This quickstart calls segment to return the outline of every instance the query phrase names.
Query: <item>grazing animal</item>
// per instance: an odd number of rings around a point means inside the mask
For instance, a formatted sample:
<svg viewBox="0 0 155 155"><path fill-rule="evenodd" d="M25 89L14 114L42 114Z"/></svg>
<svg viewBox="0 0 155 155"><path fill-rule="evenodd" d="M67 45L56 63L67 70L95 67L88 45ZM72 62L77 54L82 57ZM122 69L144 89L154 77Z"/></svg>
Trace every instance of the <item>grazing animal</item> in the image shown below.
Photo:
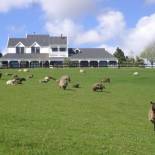
<svg viewBox="0 0 155 155"><path fill-rule="evenodd" d="M23 69L23 72L29 72L29 70L27 69Z"/></svg>
<svg viewBox="0 0 155 155"><path fill-rule="evenodd" d="M133 75L136 76L140 74L138 72L134 72Z"/></svg>
<svg viewBox="0 0 155 155"><path fill-rule="evenodd" d="M65 80L69 82L71 82L71 79L69 75L64 75L59 79L61 80Z"/></svg>
<svg viewBox="0 0 155 155"><path fill-rule="evenodd" d="M20 84L22 84L22 81L19 79L15 79L14 83L15 85Z"/></svg>
<svg viewBox="0 0 155 155"><path fill-rule="evenodd" d="M53 77L51 76L48 76L44 77L44 79L49 81L49 80L53 79L51 80L57 80Z"/></svg>
<svg viewBox="0 0 155 155"><path fill-rule="evenodd" d="M12 75L12 78L18 78L18 75Z"/></svg>
<svg viewBox="0 0 155 155"><path fill-rule="evenodd" d="M62 80L59 80L59 87L65 90L67 88L68 84L68 80L64 79L60 79Z"/></svg>
<svg viewBox="0 0 155 155"><path fill-rule="evenodd" d="M80 86L80 84L78 82L77 84L73 84L73 88L79 88Z"/></svg>
<svg viewBox="0 0 155 155"><path fill-rule="evenodd" d="M81 69L80 68L80 73L85 73L85 70Z"/></svg>
<svg viewBox="0 0 155 155"><path fill-rule="evenodd" d="M28 75L28 77L29 79L34 77L32 73L31 75Z"/></svg>
<svg viewBox="0 0 155 155"><path fill-rule="evenodd" d="M46 83L50 80L43 79L38 81L40 82L38 83Z"/></svg>
<svg viewBox="0 0 155 155"><path fill-rule="evenodd" d="M18 77L16 78L14 79L21 82L26 81L26 80L27 79Z"/></svg>
<svg viewBox="0 0 155 155"><path fill-rule="evenodd" d="M17 80L14 79L12 80L10 80L6 81L6 84L9 85L16 85L15 81Z"/></svg>
<svg viewBox="0 0 155 155"><path fill-rule="evenodd" d="M14 74L10 73L6 73L7 76L12 76Z"/></svg>
<svg viewBox="0 0 155 155"><path fill-rule="evenodd" d="M105 77L102 81L101 79L101 82L106 83L110 83L111 82L110 78Z"/></svg>
<svg viewBox="0 0 155 155"><path fill-rule="evenodd" d="M105 90L105 86L101 83L95 83L92 88L93 91L103 91L104 88Z"/></svg>
<svg viewBox="0 0 155 155"><path fill-rule="evenodd" d="M149 121L151 121L153 123L154 127L154 132L155 130L155 102L150 101L152 102L150 102L151 106L151 107L149 111L148 117Z"/></svg>

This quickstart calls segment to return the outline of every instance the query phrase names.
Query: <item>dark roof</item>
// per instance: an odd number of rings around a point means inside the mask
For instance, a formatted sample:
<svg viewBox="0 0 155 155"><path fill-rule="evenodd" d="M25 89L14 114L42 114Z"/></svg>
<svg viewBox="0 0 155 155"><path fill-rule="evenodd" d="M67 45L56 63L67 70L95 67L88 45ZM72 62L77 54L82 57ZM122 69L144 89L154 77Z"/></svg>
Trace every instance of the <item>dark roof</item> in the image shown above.
<svg viewBox="0 0 155 155"><path fill-rule="evenodd" d="M61 36L63 37L50 37L50 43L51 45L56 44L67 44L67 37Z"/></svg>
<svg viewBox="0 0 155 155"><path fill-rule="evenodd" d="M82 59L80 60L88 59L92 60L93 59L103 59L104 61L104 59L108 60L106 59L111 60L117 60L113 55L108 52L103 48L77 48L79 49L73 48L69 48L69 57L72 59Z"/></svg>
<svg viewBox="0 0 155 155"><path fill-rule="evenodd" d="M0 58L0 60L13 60L11 61L16 60L48 60L49 58L49 54L17 54L9 53Z"/></svg>
<svg viewBox="0 0 155 155"><path fill-rule="evenodd" d="M24 46L29 47L35 42L36 42L41 46L49 46L55 44L67 44L67 37L62 36L56 37L55 36L51 37L48 35L39 35L33 34L35 35L27 35L27 37L25 38L9 38L8 45L8 47L15 47L20 41L23 45L24 43Z"/></svg>

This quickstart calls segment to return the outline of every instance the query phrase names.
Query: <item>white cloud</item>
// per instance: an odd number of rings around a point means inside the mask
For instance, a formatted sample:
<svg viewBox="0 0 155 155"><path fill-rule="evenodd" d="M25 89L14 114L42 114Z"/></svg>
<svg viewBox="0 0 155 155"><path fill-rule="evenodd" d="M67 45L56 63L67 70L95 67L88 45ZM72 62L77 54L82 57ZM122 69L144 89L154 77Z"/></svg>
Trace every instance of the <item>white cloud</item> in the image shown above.
<svg viewBox="0 0 155 155"><path fill-rule="evenodd" d="M46 15L49 19L53 18L58 19L68 18L75 17L82 14L87 12L89 10L94 10L91 8L94 8L95 4L96 3L92 0L55 0L37 0L40 1L41 6L44 11Z"/></svg>
<svg viewBox="0 0 155 155"><path fill-rule="evenodd" d="M125 29L126 24L125 23L124 17L122 13L118 11L109 11L102 14L97 17L98 25L90 30L86 31L87 32L82 32L82 34L78 35L76 39L76 42L79 44L89 43L98 42L105 42L105 41L113 39L117 37L119 38L121 36Z"/></svg>
<svg viewBox="0 0 155 155"><path fill-rule="evenodd" d="M155 40L155 28L154 30L155 24L155 14L150 15L152 16L147 16L140 19L137 24L135 28L131 29L127 35L125 36L124 34L124 41L123 46L130 51L133 51L137 53L135 54L138 54L149 44L153 41Z"/></svg>
<svg viewBox="0 0 155 155"><path fill-rule="evenodd" d="M16 8L20 8L27 7L34 2L36 1L34 0L25 0L27 1L23 0L0 0L0 12L6 12L10 10L11 9Z"/></svg>
<svg viewBox="0 0 155 155"><path fill-rule="evenodd" d="M100 48L104 48L109 52L112 54L116 51L117 46L111 46L107 44L103 44L97 47Z"/></svg>
<svg viewBox="0 0 155 155"><path fill-rule="evenodd" d="M60 20L48 21L46 24L46 28L49 34L56 35L61 35L59 34L67 35L69 39L69 41L73 41L76 38L77 34L81 32L82 27L79 25L73 22L73 21L69 19L65 19L61 21Z"/></svg>
<svg viewBox="0 0 155 155"><path fill-rule="evenodd" d="M155 0L145 0L145 3L150 4L151 4L155 3Z"/></svg>
<svg viewBox="0 0 155 155"><path fill-rule="evenodd" d="M94 8L95 4L96 3L92 0L56 0L0 0L0 12L6 12L14 8L22 8L27 7L32 4L35 3L40 5L42 9L45 13L48 18L63 18L72 17L77 15L82 14L82 13Z"/></svg>

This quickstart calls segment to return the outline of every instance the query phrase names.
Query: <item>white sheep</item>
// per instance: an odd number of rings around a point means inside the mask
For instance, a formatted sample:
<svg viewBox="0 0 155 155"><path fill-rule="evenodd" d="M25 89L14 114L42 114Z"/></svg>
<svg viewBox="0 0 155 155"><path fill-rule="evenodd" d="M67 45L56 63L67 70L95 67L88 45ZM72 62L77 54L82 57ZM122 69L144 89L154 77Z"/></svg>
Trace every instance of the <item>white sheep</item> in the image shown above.
<svg viewBox="0 0 155 155"><path fill-rule="evenodd" d="M134 72L133 75L136 76L140 74L138 72Z"/></svg>
<svg viewBox="0 0 155 155"><path fill-rule="evenodd" d="M23 72L29 72L29 70L27 69L23 69Z"/></svg>
<svg viewBox="0 0 155 155"><path fill-rule="evenodd" d="M49 80L49 77L47 75L45 78L44 76L44 80Z"/></svg>
<svg viewBox="0 0 155 155"><path fill-rule="evenodd" d="M13 79L14 80L10 80L6 81L6 84L9 85L15 85L15 80Z"/></svg>
<svg viewBox="0 0 155 155"><path fill-rule="evenodd" d="M86 70L80 69L80 73L84 73L85 71Z"/></svg>

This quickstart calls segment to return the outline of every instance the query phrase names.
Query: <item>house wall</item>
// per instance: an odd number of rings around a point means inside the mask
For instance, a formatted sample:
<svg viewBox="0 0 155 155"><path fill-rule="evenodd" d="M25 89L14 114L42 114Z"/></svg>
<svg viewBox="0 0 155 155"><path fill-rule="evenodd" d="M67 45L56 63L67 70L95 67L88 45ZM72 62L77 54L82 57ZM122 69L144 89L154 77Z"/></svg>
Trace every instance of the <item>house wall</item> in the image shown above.
<svg viewBox="0 0 155 155"><path fill-rule="evenodd" d="M52 57L68 57L68 49L66 45L52 45L50 49L49 50L49 56ZM54 52L53 53L52 48L58 48L58 50L59 51ZM66 48L66 51L60 51L59 49L62 48Z"/></svg>
<svg viewBox="0 0 155 155"><path fill-rule="evenodd" d="M7 53L16 53L16 48L8 48L7 51Z"/></svg>
<svg viewBox="0 0 155 155"><path fill-rule="evenodd" d="M53 52L52 49L52 46L51 48L47 47L41 47L40 49L40 53L49 53L49 56L52 57L68 57L68 50L66 46L53 46L53 47L57 47L58 49L62 48L66 48L66 51L60 51L58 50L57 52ZM7 53L16 53L16 48L8 48L7 51ZM31 53L31 48L25 48L25 53Z"/></svg>

